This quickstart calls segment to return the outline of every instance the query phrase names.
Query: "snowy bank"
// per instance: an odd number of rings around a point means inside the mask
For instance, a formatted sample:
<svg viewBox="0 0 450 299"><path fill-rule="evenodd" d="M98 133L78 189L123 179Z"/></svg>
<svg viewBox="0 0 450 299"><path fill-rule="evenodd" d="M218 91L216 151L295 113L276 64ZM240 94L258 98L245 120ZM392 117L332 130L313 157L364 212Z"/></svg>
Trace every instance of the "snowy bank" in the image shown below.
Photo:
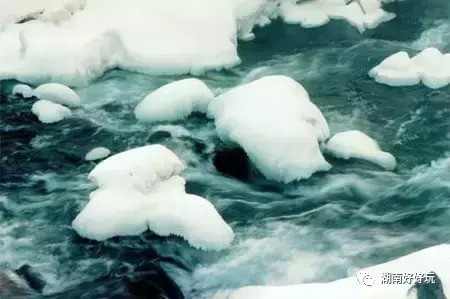
<svg viewBox="0 0 450 299"><path fill-rule="evenodd" d="M353 158L362 159L378 165L388 170L393 170L396 166L396 159L392 154L382 151L375 140L374 140L362 132L355 130L350 131L341 132L332 136L326 144L325 151L338 158L347 159Z"/></svg>
<svg viewBox="0 0 450 299"><path fill-rule="evenodd" d="M111 151L107 148L103 147L96 147L89 151L85 156L85 160L90 161L92 161L102 159L110 155Z"/></svg>
<svg viewBox="0 0 450 299"><path fill-rule="evenodd" d="M17 0L8 2L0 13L0 79L14 79L35 84L47 82L57 82L72 86L86 85L110 69L117 68L146 73L173 74L199 74L205 71L232 67L240 62L237 52L237 39L248 40L254 37L252 30L256 26L265 26L278 16L290 23L299 23L306 27L312 27L324 24L330 19L344 19L362 31L366 28L373 28L381 22L389 20L395 16L382 10L380 0L358 0L347 4L345 0L315 0L296 3L291 0L198 0L183 1L131 0L125 2L117 0Z"/></svg>
<svg viewBox="0 0 450 299"><path fill-rule="evenodd" d="M416 298L408 296L411 294L410 289L416 281L415 278L408 281L403 281L400 283L382 283L383 273L387 273L404 275L411 274L414 278L414 274L423 275L433 272L437 274L443 286L443 291L447 298L450 294L450 244L443 244L424 249L393 260L388 262L360 270L356 276L338 280L327 283L309 283L286 286L254 286L244 287L233 292L226 298L231 299L321 299L327 298L346 299L372 299L376 298L391 299L399 299Z"/></svg>
<svg viewBox="0 0 450 299"><path fill-rule="evenodd" d="M255 165L266 178L288 183L292 181L310 177L314 172L327 170L331 167L325 160L322 155L319 144L329 137L329 130L327 122L320 111L310 100L307 92L301 85L289 77L281 76L268 76L234 88L218 96L208 107L208 116L214 118L217 132L220 138L225 142L241 146Z"/></svg>
<svg viewBox="0 0 450 299"><path fill-rule="evenodd" d="M280 15L285 22L293 24L299 24L303 27L307 28L318 27L326 24L332 19L342 19L346 21L357 28L360 32L377 27L381 23L389 21L395 18L395 14L387 12L382 9L382 2L379 0L363 0L357 1L335 0L300 1L297 5L294 1L286 1L281 2L280 11Z"/></svg>
<svg viewBox="0 0 450 299"><path fill-rule="evenodd" d="M32 113L35 114L42 123L46 123L48 124L58 122L66 118L71 116L72 114L70 109L62 105L54 103L50 101L44 100L39 100L33 104L32 109Z"/></svg>
<svg viewBox="0 0 450 299"><path fill-rule="evenodd" d="M370 71L369 76L375 79L375 81L392 86L405 86L417 84L421 82L428 87L435 89L443 87L450 83L450 54L442 54L437 48L427 48L412 58L404 51L399 52L388 57Z"/></svg>
<svg viewBox="0 0 450 299"><path fill-rule="evenodd" d="M135 115L138 120L146 122L171 121L180 120L185 118L194 112L200 112L205 113L209 102L214 99L214 95L210 89L201 80L191 78L173 82L165 85L159 88L148 95L138 104L135 110Z"/></svg>
<svg viewBox="0 0 450 299"><path fill-rule="evenodd" d="M175 154L162 145L150 145L133 149L111 156L97 165L89 174L89 178L98 184L99 188L90 194L90 200L72 223L73 228L83 237L100 241L116 236L137 235L149 229L155 233L162 236L176 235L183 238L194 247L207 250L218 250L228 247L234 238L234 233L207 199L194 195L185 193L185 180L178 175L184 166Z"/></svg>

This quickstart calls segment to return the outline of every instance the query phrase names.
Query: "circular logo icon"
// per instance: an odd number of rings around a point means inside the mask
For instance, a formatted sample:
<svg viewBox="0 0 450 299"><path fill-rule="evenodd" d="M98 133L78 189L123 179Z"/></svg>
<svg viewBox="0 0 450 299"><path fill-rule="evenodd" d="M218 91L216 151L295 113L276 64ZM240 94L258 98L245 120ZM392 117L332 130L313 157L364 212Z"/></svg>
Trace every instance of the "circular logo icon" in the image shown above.
<svg viewBox="0 0 450 299"><path fill-rule="evenodd" d="M374 285L375 284L375 280L369 273L365 272L359 272L356 276L357 279L360 284L365 284L363 285L368 286L370 287Z"/></svg>

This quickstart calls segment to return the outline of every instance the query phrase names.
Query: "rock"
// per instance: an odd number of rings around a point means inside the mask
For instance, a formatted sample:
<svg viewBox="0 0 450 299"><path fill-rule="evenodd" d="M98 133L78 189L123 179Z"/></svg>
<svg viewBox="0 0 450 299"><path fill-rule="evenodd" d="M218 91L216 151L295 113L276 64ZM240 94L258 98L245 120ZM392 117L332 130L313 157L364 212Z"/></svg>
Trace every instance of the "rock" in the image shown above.
<svg viewBox="0 0 450 299"><path fill-rule="evenodd" d="M233 149L226 149L220 150L215 152L213 159L213 163L216 169L220 172L227 175L231 176L240 180L248 180L250 176L250 166L248 157L244 150L240 148L235 148Z"/></svg>

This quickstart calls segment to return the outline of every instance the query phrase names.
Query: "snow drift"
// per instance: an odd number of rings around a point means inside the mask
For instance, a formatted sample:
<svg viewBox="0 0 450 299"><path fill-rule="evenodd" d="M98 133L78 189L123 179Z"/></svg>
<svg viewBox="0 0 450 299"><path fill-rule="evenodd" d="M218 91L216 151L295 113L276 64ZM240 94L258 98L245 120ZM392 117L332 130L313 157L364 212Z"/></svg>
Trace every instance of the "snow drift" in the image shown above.
<svg viewBox="0 0 450 299"><path fill-rule="evenodd" d="M91 172L88 177L100 187L95 191L91 193L89 202L73 221L72 226L83 237L100 241L116 236L137 235L149 229L161 236L177 235L185 239L194 247L202 249L220 250L230 245L234 237L232 229L228 226L209 201L202 197L185 193L185 180L178 175L183 168L183 164L173 152L161 145L149 145L143 147L132 149L112 156L99 163Z"/></svg>
<svg viewBox="0 0 450 299"><path fill-rule="evenodd" d="M396 166L396 161L393 155L380 149L376 141L360 131L354 130L351 131L341 132L334 135L330 139L326 144L325 150L329 153L336 157L346 159L354 158L366 160L382 167L388 170L393 170Z"/></svg>
<svg viewBox="0 0 450 299"><path fill-rule="evenodd" d="M327 122L320 111L310 100L307 92L301 85L289 77L281 76L268 76L237 87L218 96L208 107L208 116L214 118L217 132L219 136L224 142L237 144L241 146L255 165L267 178L287 183L292 181L310 177L314 172L327 170L331 167L325 160L322 155L319 144L329 137L329 130Z"/></svg>
<svg viewBox="0 0 450 299"><path fill-rule="evenodd" d="M41 122L47 124L59 122L65 118L70 117L72 114L70 109L62 105L54 103L50 101L44 100L39 100L33 104L32 109L32 113L36 115Z"/></svg>
<svg viewBox="0 0 450 299"><path fill-rule="evenodd" d="M369 72L369 76L373 78L378 82L392 86L405 86L417 84L421 82L428 87L435 89L443 87L450 83L450 54L442 54L437 48L427 48L412 58L406 52L402 51L392 55L387 58Z"/></svg>
<svg viewBox="0 0 450 299"><path fill-rule="evenodd" d="M190 78L173 82L165 85L159 88L148 95L139 103L135 110L135 115L138 120L146 122L171 121L183 119L194 112L200 112L205 113L209 102L214 99L214 95L210 89L201 80Z"/></svg>
<svg viewBox="0 0 450 299"><path fill-rule="evenodd" d="M326 23L331 18L343 19L354 25L361 31L374 26L395 16L381 10L380 0L362 0L346 4L344 0L318 0L296 3L291 0L194 0L187 1L131 0L125 2L118 0L28 0L7 1L3 0L0 15L0 79L14 79L35 84L54 82L73 86L86 85L109 69L118 68L146 73L175 74L187 73L198 74L211 69L230 68L240 62L237 52L237 39L249 40L255 36L252 32L254 26L266 26L273 19L281 16L286 22L302 24L308 28Z"/></svg>
<svg viewBox="0 0 450 299"><path fill-rule="evenodd" d="M242 288L233 292L227 299L321 299L326 298L349 299L371 299L375 298L392 299L407 299L411 288L416 281L416 279L400 283L382 284L382 277L383 273L391 273L404 275L408 274L415 275L415 274L424 275L433 272L437 274L443 284L444 292L448 298L450 294L450 244L443 244L424 249L385 263L363 269L354 277L350 277L326 283L309 283L287 286L251 286Z"/></svg>

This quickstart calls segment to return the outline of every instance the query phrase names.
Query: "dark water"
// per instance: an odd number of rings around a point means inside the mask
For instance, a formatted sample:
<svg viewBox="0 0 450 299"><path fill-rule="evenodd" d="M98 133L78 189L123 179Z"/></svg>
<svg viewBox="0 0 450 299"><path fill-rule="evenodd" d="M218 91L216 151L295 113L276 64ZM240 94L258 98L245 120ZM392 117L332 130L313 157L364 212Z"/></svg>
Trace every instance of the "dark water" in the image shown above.
<svg viewBox="0 0 450 299"><path fill-rule="evenodd" d="M183 77L177 76L149 76L115 70L108 73L86 88L76 90L83 100L83 108L73 110L75 117L50 125L40 124L30 111L33 100L9 95L14 82L1 82L1 185L0 208L0 268L14 269L27 262L46 280L44 295L65 292L64 298L99 298L94 286L101 286L108 297L126 298L123 281L128 289L135 273L142 274L146 281L154 281L152 294L162 293L173 299L179 295L160 267L177 283L186 298L209 298L222 290L253 284L280 284L330 280L347 276L348 270L381 262L436 244L450 241L450 87L432 90L420 85L394 88L375 83L366 73L384 58L400 50L406 50L412 54L428 46L435 46L445 53L450 51L450 2L446 0L410 0L392 4L387 8L399 14L396 19L361 35L353 28L338 21L317 29L304 29L275 22L271 27L256 30L257 40L240 44L239 50L243 63L232 70L208 73L201 77L217 93L241 83L271 74L285 74L302 83L327 119L333 132L357 128L375 138L383 149L394 154L399 162L395 172L387 172L362 161L340 161L327 156L333 167L330 172L314 175L311 179L287 185L277 184L255 175L246 183L218 174L211 161L214 148L220 146L213 123L199 116L163 127L138 123L133 116L134 107L147 94L163 84ZM114 153L133 147L156 142L167 145L189 164L183 176L188 180L188 191L209 198L236 233L236 240L230 249L218 253L194 250L179 238L158 238L149 232L137 237L116 238L100 243L81 240L69 226L76 214L82 209L94 187L86 178L95 163L84 161L84 155L95 146L106 146ZM184 126L191 135L177 137ZM145 288L137 283L131 285L131 291Z"/></svg>

